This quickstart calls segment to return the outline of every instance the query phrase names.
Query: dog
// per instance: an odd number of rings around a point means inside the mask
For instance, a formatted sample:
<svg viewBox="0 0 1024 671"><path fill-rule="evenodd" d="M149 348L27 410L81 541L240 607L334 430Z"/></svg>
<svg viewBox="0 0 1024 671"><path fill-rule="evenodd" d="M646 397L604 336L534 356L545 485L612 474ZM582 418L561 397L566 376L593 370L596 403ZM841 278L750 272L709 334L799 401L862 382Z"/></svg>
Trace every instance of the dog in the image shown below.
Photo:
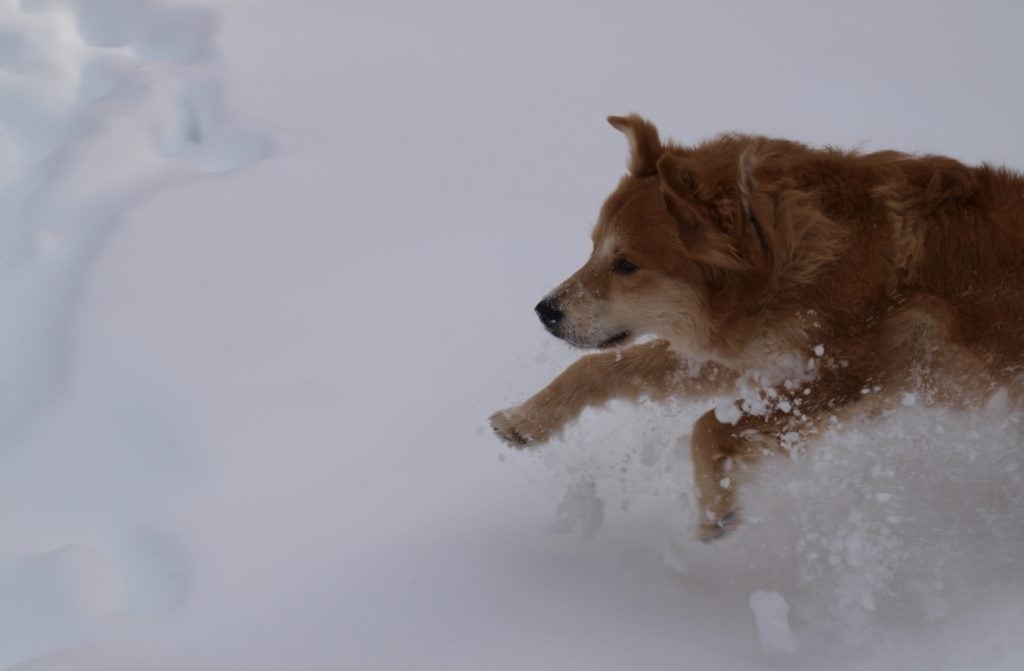
<svg viewBox="0 0 1024 671"><path fill-rule="evenodd" d="M582 357L524 404L494 413L489 420L497 435L517 448L543 444L589 407L615 399L714 398L719 404L701 416L692 429L692 458L699 510L698 537L709 542L736 528L742 520L737 491L759 458L794 450L838 420L896 407L912 393L924 403L968 406L1003 388L1018 403L1024 374L1024 178L1010 170L985 164L973 167L943 156L814 148L795 141L729 133L690 147L662 141L654 124L635 114L607 120L629 140L628 171L604 204L592 234L593 250L586 264L536 305L536 314L549 333L579 348L606 351Z"/></svg>

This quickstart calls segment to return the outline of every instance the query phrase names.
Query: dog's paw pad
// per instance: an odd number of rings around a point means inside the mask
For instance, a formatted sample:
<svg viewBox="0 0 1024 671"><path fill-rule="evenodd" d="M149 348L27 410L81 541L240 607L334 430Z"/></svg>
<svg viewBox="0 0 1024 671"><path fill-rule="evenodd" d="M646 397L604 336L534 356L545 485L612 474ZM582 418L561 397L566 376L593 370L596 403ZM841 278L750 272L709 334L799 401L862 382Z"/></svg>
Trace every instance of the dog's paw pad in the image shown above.
<svg viewBox="0 0 1024 671"><path fill-rule="evenodd" d="M495 413L490 417L490 421L492 428L497 436L511 445L515 447L526 447L532 445L533 441L527 433L516 426L512 419L507 411L500 411Z"/></svg>

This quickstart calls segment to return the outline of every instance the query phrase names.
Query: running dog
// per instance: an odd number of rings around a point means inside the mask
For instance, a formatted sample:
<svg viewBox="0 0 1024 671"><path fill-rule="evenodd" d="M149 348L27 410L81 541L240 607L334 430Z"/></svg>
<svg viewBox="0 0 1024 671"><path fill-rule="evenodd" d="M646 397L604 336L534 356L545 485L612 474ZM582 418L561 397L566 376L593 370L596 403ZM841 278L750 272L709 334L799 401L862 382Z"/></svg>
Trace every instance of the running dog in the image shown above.
<svg viewBox="0 0 1024 671"><path fill-rule="evenodd" d="M903 391L914 390L924 403L966 405L1004 387L1013 399L1020 397L1024 344L1024 178L1008 169L986 165L972 167L942 156L917 156L891 151L868 153L813 147L786 140L730 133L691 147L661 141L654 125L637 115L608 118L629 140L628 172L604 204L592 234L593 252L584 266L537 304L535 311L549 333L581 349L611 350L580 358L533 398L490 417L494 431L517 447L542 444L590 407L615 399L726 398L700 418L692 429L692 460L700 510L698 537L710 541L735 528L741 519L736 490L757 459L792 448L791 436L811 437L839 417L880 411Z"/></svg>

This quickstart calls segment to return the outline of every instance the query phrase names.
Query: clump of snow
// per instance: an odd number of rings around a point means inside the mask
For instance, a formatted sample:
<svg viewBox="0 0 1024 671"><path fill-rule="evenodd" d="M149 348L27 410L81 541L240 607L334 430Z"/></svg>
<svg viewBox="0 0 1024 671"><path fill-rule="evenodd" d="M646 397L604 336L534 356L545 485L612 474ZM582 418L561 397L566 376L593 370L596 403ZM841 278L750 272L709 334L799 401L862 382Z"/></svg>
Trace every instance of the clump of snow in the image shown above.
<svg viewBox="0 0 1024 671"><path fill-rule="evenodd" d="M554 530L563 533L578 531L582 539L591 540L601 528L604 519L605 501L597 495L597 484L592 480L580 480L567 488L563 497L557 506Z"/></svg>
<svg viewBox="0 0 1024 671"><path fill-rule="evenodd" d="M716 419L722 423L734 425L741 419L743 413L739 406L734 402L724 398L717 403L714 410Z"/></svg>
<svg viewBox="0 0 1024 671"><path fill-rule="evenodd" d="M789 606L781 594L775 591L756 591L750 594L749 601L750 608L754 616L759 638L763 649L768 652L792 653L796 651L797 645L789 626Z"/></svg>

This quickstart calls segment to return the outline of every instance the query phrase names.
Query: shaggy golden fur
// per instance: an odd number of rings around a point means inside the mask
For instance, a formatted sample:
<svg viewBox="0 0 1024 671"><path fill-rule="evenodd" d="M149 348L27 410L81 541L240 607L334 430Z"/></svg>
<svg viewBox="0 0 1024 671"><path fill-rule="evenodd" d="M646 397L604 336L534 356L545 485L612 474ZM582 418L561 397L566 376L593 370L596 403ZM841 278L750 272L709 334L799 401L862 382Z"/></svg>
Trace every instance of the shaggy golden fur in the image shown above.
<svg viewBox="0 0 1024 671"><path fill-rule="evenodd" d="M519 406L495 413L490 419L497 434L517 447L543 443L588 407L616 398L725 397L736 399L736 410L723 406L700 417L692 432L693 466L703 518L697 533L704 540L716 538L739 523L736 490L750 462L789 446L784 436L813 434L831 418L853 412L873 412L891 402L898 391L914 390L925 403L970 403L1001 387L1019 399L1024 345L1024 179L1009 170L984 165L973 168L942 156L915 156L894 152L859 153L755 136L725 135L689 148L661 142L654 126L636 115L608 119L630 139L629 171L603 206L593 234L594 251L587 263L536 307L543 323L555 335L579 347L616 349L579 359L544 389ZM636 337L652 333L657 340L626 347Z"/></svg>

